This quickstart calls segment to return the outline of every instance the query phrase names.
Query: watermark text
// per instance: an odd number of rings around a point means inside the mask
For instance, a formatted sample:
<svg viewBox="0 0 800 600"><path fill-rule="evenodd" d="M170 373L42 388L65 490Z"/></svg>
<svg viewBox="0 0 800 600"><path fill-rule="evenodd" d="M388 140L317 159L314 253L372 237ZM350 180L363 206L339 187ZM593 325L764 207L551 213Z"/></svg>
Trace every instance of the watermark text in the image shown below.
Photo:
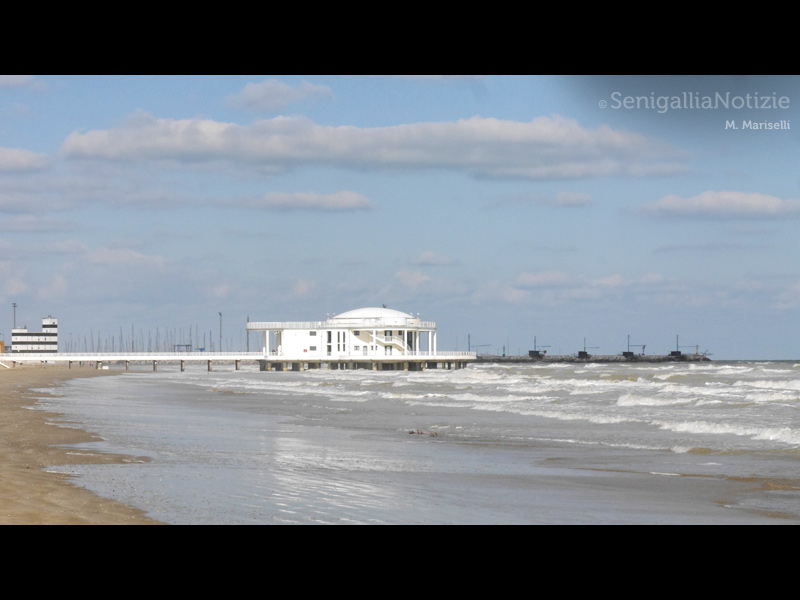
<svg viewBox="0 0 800 600"><path fill-rule="evenodd" d="M786 110L790 108L790 98L786 96L780 96L776 93L768 94L761 94L757 92L736 95L730 92L716 92L712 94L701 94L697 92L683 92L673 95L656 95L653 91L648 95L624 95L620 92L613 92L610 96L610 100L600 100L600 108L610 108L616 110L651 110L663 114L672 110L746 110Z"/></svg>

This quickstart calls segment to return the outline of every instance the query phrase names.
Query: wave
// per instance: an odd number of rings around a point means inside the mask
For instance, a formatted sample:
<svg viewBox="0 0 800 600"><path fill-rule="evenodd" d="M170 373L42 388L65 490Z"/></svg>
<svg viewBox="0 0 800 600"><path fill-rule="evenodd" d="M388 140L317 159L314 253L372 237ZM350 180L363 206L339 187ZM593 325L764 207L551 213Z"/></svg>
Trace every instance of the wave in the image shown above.
<svg viewBox="0 0 800 600"><path fill-rule="evenodd" d="M748 381L738 380L733 385L742 387L753 387L776 390L775 389L798 391L800 393L800 380L762 380Z"/></svg>
<svg viewBox="0 0 800 600"><path fill-rule="evenodd" d="M746 437L752 440L779 442L793 446L800 445L800 431L789 428L750 427L725 423L717 423L706 421L691 421L687 422L654 422L659 428L680 433L726 435Z"/></svg>
<svg viewBox="0 0 800 600"><path fill-rule="evenodd" d="M693 403L695 399L685 398L657 398L634 395L635 394L624 394L618 398L616 404L619 406L629 407L638 406L668 406Z"/></svg>

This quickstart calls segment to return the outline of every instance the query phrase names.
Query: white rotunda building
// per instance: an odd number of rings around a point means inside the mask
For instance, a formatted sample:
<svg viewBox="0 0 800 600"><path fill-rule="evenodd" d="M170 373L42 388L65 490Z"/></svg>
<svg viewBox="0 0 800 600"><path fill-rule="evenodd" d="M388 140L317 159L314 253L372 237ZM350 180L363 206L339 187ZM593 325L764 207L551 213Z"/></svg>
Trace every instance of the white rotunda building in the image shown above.
<svg viewBox="0 0 800 600"><path fill-rule="evenodd" d="M262 332L263 370L292 368L296 370L319 367L324 363L331 368L359 368L421 370L439 366L461 368L477 356L473 352L438 352L436 324L430 321L421 321L418 316L385 307L357 309L338 314L324 321L308 322L247 322L247 330Z"/></svg>

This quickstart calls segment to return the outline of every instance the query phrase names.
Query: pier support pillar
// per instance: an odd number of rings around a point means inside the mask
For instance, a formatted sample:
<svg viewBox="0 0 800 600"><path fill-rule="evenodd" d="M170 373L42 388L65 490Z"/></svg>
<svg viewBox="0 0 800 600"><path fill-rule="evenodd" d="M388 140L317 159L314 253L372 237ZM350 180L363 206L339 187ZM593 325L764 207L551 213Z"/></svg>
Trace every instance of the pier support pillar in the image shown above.
<svg viewBox="0 0 800 600"><path fill-rule="evenodd" d="M96 369L97 370L101 369L102 365L102 361L97 360L95 365Z"/></svg>
<svg viewBox="0 0 800 600"><path fill-rule="evenodd" d="M235 360L235 369L236 371L240 370L240 360Z"/></svg>
<svg viewBox="0 0 800 600"><path fill-rule="evenodd" d="M125 362L125 370L128 371L129 371L130 363L129 359L128 361L127 359Z"/></svg>
<svg viewBox="0 0 800 600"><path fill-rule="evenodd" d="M71 369L71 367L72 361L68 361L68 368Z"/></svg>
<svg viewBox="0 0 800 600"><path fill-rule="evenodd" d="M180 368L181 372L184 372L185 370L185 360L181 360L180 363Z"/></svg>
<svg viewBox="0 0 800 600"><path fill-rule="evenodd" d="M266 371L267 369L267 362L263 360L259 360L259 371Z"/></svg>
<svg viewBox="0 0 800 600"><path fill-rule="evenodd" d="M157 370L157 362L155 359L153 362L153 371L156 372Z"/></svg>
<svg viewBox="0 0 800 600"><path fill-rule="evenodd" d="M212 370L212 362L213 361L209 360L207 362L207 368L208 372L211 372Z"/></svg>

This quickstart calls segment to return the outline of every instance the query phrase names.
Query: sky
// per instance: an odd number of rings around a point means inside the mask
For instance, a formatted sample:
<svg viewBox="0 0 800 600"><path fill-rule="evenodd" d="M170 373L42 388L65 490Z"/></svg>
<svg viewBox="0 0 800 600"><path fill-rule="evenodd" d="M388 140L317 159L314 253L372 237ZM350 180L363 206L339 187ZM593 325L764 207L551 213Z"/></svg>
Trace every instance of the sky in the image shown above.
<svg viewBox="0 0 800 600"><path fill-rule="evenodd" d="M711 359L800 359L800 168L800 80L797 76L459 75L138 75L132 76L0 75L0 338L10 344L16 302L16 325L39 331L42 317L58 317L61 350L180 343L211 349L246 350L246 325L250 321L317 321L354 308L385 305L437 323L439 349L525 355L536 344L552 354L617 354L628 349L659 355L673 350L709 352Z"/></svg>

